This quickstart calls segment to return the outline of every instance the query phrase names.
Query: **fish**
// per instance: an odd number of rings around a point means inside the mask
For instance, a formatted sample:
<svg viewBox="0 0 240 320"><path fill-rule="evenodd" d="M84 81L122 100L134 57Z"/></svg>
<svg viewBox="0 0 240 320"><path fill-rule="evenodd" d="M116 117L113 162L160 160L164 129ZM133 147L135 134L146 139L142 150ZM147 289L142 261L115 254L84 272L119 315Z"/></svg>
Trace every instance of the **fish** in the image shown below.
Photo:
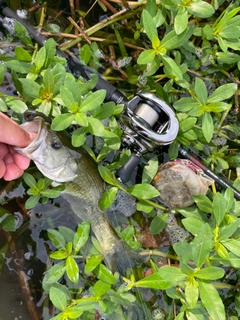
<svg viewBox="0 0 240 320"><path fill-rule="evenodd" d="M111 225L104 211L100 209L98 203L101 196L105 190L105 184L98 171L97 164L91 156L81 147L77 148L73 147L69 138L64 132L55 132L50 129L50 125L42 116L37 116L21 125L24 130L35 133L36 137L27 147L23 148L15 147L16 151L32 160L40 172L46 177L54 181L54 183L65 185L65 189L61 192L61 196L68 202L74 214L83 220L90 223L92 232L94 233L101 247L101 252L106 266L113 272L118 272L124 276L128 268L132 268L142 263L142 258L140 254L132 249L126 242L119 237Z"/></svg>

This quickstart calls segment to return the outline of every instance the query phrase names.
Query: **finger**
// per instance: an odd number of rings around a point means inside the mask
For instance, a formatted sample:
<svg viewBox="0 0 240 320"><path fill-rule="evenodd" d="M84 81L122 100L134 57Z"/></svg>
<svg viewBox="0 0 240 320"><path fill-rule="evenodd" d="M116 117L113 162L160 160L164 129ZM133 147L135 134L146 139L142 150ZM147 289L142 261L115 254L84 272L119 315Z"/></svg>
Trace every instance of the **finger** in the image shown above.
<svg viewBox="0 0 240 320"><path fill-rule="evenodd" d="M19 168L24 170L28 168L30 163L30 159L27 158L22 155L18 154L20 153L14 152L16 153L12 154L14 162Z"/></svg>
<svg viewBox="0 0 240 320"><path fill-rule="evenodd" d="M1 179L4 175L6 171L6 166L2 159L0 159L0 177Z"/></svg>
<svg viewBox="0 0 240 320"><path fill-rule="evenodd" d="M32 139L27 131L23 130L19 125L7 116L4 114L0 112L0 141L5 143L8 144L19 147L25 147L29 145Z"/></svg>
<svg viewBox="0 0 240 320"><path fill-rule="evenodd" d="M3 177L6 181L10 181L18 178L22 175L24 171L17 166L16 164L12 163L6 166L6 171Z"/></svg>
<svg viewBox="0 0 240 320"><path fill-rule="evenodd" d="M3 159L5 155L9 152L8 146L4 143L1 143L0 141L0 159Z"/></svg>
<svg viewBox="0 0 240 320"><path fill-rule="evenodd" d="M5 165L9 165L13 163L14 163L13 156L8 152L3 158L2 160L5 162Z"/></svg>

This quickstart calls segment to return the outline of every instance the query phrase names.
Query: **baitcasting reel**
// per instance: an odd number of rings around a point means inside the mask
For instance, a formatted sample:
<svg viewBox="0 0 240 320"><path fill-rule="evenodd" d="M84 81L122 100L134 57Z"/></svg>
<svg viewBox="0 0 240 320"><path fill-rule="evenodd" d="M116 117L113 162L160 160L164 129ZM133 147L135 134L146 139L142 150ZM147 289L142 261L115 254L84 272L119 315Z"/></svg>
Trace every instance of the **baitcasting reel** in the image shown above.
<svg viewBox="0 0 240 320"><path fill-rule="evenodd" d="M121 180L123 182L127 182L130 178L135 167L142 161L142 155L146 152L151 152L157 147L171 144L177 136L179 128L179 123L172 109L162 100L149 92L143 91L139 91L134 97L125 104L124 110L120 118L122 122L126 125L126 129L124 131L123 144L128 148L132 150L132 154L126 164L117 171L117 175Z"/></svg>

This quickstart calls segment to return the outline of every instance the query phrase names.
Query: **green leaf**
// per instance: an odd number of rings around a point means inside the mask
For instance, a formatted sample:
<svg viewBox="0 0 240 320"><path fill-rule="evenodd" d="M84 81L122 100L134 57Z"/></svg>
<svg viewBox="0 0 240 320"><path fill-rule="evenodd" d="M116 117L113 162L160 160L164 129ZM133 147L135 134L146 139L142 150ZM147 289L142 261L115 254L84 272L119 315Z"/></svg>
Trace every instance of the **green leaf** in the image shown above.
<svg viewBox="0 0 240 320"><path fill-rule="evenodd" d="M74 283L78 283L79 277L79 270L78 266L76 262L72 256L69 256L66 261L66 272L69 279Z"/></svg>
<svg viewBox="0 0 240 320"><path fill-rule="evenodd" d="M73 112L77 112L78 108L77 102L75 100L73 96L73 93L66 87L62 86L60 89L60 91L61 97L65 106Z"/></svg>
<svg viewBox="0 0 240 320"><path fill-rule="evenodd" d="M198 300L199 294L198 285L195 279L193 278L191 279L188 280L190 281L186 281L185 286L185 294L186 300L188 304L191 308L193 308L195 307Z"/></svg>
<svg viewBox="0 0 240 320"><path fill-rule="evenodd" d="M116 108L116 106L114 102L110 101L105 103L96 110L93 116L97 119L100 120L107 119L105 118L110 118L111 115L113 115Z"/></svg>
<svg viewBox="0 0 240 320"><path fill-rule="evenodd" d="M179 284L183 281L187 279L187 275L182 272L180 268L175 267L171 266L164 266L160 268L158 274L163 278L161 279L166 279L169 281L171 281L171 286L174 286Z"/></svg>
<svg viewBox="0 0 240 320"><path fill-rule="evenodd" d="M23 174L23 179L24 181L29 187L36 188L36 183L37 185L35 178L30 174L26 172Z"/></svg>
<svg viewBox="0 0 240 320"><path fill-rule="evenodd" d="M152 62L154 58L156 53L154 49L148 49L150 50L146 50L142 52L141 53L138 58L137 63L141 65L142 64L147 64Z"/></svg>
<svg viewBox="0 0 240 320"><path fill-rule="evenodd" d="M17 113L21 113L21 114L25 112L28 108L26 104L23 101L15 99L14 100L10 100L8 103L8 105L11 109L12 110Z"/></svg>
<svg viewBox="0 0 240 320"><path fill-rule="evenodd" d="M51 288L53 283L57 282L63 275L64 274L66 269L65 265L65 261L63 261L61 262L56 264L49 269L47 271L44 276L43 281L43 289L47 291Z"/></svg>
<svg viewBox="0 0 240 320"><path fill-rule="evenodd" d="M8 68L18 73L25 74L29 73L30 71L30 63L28 62L24 62L16 60L9 60L11 61L7 61L6 64L7 68Z"/></svg>
<svg viewBox="0 0 240 320"><path fill-rule="evenodd" d="M72 136L72 144L74 147L78 147L83 145L86 139L86 137L87 129L84 127L80 128L77 128L79 129L75 130Z"/></svg>
<svg viewBox="0 0 240 320"><path fill-rule="evenodd" d="M187 117L187 118L181 121L180 124L180 130L183 132L185 132L193 128L193 127L197 121L197 118L193 117Z"/></svg>
<svg viewBox="0 0 240 320"><path fill-rule="evenodd" d="M63 319L79 319L79 318L82 314L84 310L82 310L82 308L77 306L73 306L69 308L67 308L64 312L64 316L65 318ZM53 320L53 318L50 319Z"/></svg>
<svg viewBox="0 0 240 320"><path fill-rule="evenodd" d="M178 11L176 16L175 17L174 24L174 28L176 32L177 36L178 35L185 31L187 27L188 23L188 13L185 7L180 7L180 9Z"/></svg>
<svg viewBox="0 0 240 320"><path fill-rule="evenodd" d="M14 23L14 32L15 36L17 36L20 40L22 42L26 45L32 47L32 43L31 39L27 30L20 22L16 21Z"/></svg>
<svg viewBox="0 0 240 320"><path fill-rule="evenodd" d="M57 288L53 287L51 287L49 293L50 299L55 307L62 311L66 308L67 304L67 299L65 293L61 290Z"/></svg>
<svg viewBox="0 0 240 320"><path fill-rule="evenodd" d="M183 262L191 260L193 260L193 247L186 241L181 241L183 242L175 243L173 246L174 249L177 254Z"/></svg>
<svg viewBox="0 0 240 320"><path fill-rule="evenodd" d="M0 225L3 230L7 231L12 232L16 231L16 222L14 216L12 214L8 213L3 209L4 212L2 214L1 210L2 211L0 207Z"/></svg>
<svg viewBox="0 0 240 320"><path fill-rule="evenodd" d="M0 111L3 112L7 112L8 110L8 108L4 100L0 98Z"/></svg>
<svg viewBox="0 0 240 320"><path fill-rule="evenodd" d="M210 266L211 267L206 267L202 269L198 270L194 272L194 276L201 279L208 280L215 280L220 279L224 276L225 272L224 269L218 267Z"/></svg>
<svg viewBox="0 0 240 320"><path fill-rule="evenodd" d="M16 58L20 61L31 62L32 60L32 58L28 51L24 49L20 46L18 46L15 48L15 52Z"/></svg>
<svg viewBox="0 0 240 320"><path fill-rule="evenodd" d="M163 280L159 273L154 273L136 282L135 282L134 286L138 288L148 288L160 290L164 290L170 287L172 283L171 281Z"/></svg>
<svg viewBox="0 0 240 320"><path fill-rule="evenodd" d="M51 129L55 131L60 131L64 130L69 127L74 119L74 115L70 113L64 113L66 114L62 114L53 119L51 126Z"/></svg>
<svg viewBox="0 0 240 320"><path fill-rule="evenodd" d="M144 166L143 172L142 175L142 183L151 183L151 182L156 174L158 170L159 165L158 161L157 156L155 156L148 161L148 165Z"/></svg>
<svg viewBox="0 0 240 320"><path fill-rule="evenodd" d="M195 81L194 90L197 97L201 103L202 104L206 104L207 100L207 97L208 95L206 86L203 80L197 77Z"/></svg>
<svg viewBox="0 0 240 320"><path fill-rule="evenodd" d="M202 115L202 131L204 136L208 143L209 142L210 142L213 136L214 130L214 126L212 117L210 113L206 112Z"/></svg>
<svg viewBox="0 0 240 320"><path fill-rule="evenodd" d="M106 283L101 280L99 280L94 284L93 289L93 294L96 296L102 296L104 295L110 290L111 286L111 285Z"/></svg>
<svg viewBox="0 0 240 320"><path fill-rule="evenodd" d="M190 218L186 218L182 220L182 222L184 226L188 231L194 235L195 235L199 234L200 230L204 223L204 222L199 220L199 219L188 217Z"/></svg>
<svg viewBox="0 0 240 320"><path fill-rule="evenodd" d="M230 98L236 92L237 88L237 84L233 83L228 83L230 84L226 84L219 87L208 97L207 102L210 103L215 102L219 102L226 99Z"/></svg>
<svg viewBox="0 0 240 320"><path fill-rule="evenodd" d="M34 195L30 197L29 197L25 203L25 205L26 209L30 209L36 206L36 205L40 199L41 195L39 194L35 195Z"/></svg>
<svg viewBox="0 0 240 320"><path fill-rule="evenodd" d="M117 280L116 279L108 268L102 264L99 264L93 271L94 275L100 280L101 280L106 283L111 285L116 283Z"/></svg>
<svg viewBox="0 0 240 320"><path fill-rule="evenodd" d="M187 8L188 8L188 11L195 15L197 17L204 18L211 17L214 13L214 8L208 3L204 1L191 1Z"/></svg>
<svg viewBox="0 0 240 320"><path fill-rule="evenodd" d="M79 52L79 57L81 61L83 61L84 64L87 65L91 58L91 50L89 45L87 44L86 44L82 46Z"/></svg>
<svg viewBox="0 0 240 320"><path fill-rule="evenodd" d="M174 109L180 112L187 112L200 105L199 102L192 98L182 98L178 100L173 104Z"/></svg>
<svg viewBox="0 0 240 320"><path fill-rule="evenodd" d="M194 262L197 267L201 267L202 265L208 257L212 248L213 245L212 240L212 231L208 223L205 223L201 228L198 235L196 235L194 239L191 243L194 249L193 252L193 258Z"/></svg>
<svg viewBox="0 0 240 320"><path fill-rule="evenodd" d="M90 223L88 222L82 222L78 227L76 232L74 236L73 246L74 248L74 254L76 254L79 252L86 242L88 240L90 232Z"/></svg>
<svg viewBox="0 0 240 320"><path fill-rule="evenodd" d="M207 281L198 279L199 287L200 297L204 305L212 319L217 320L225 320L226 318L224 307L223 303L217 291L211 283Z"/></svg>
<svg viewBox="0 0 240 320"><path fill-rule="evenodd" d="M98 170L103 180L107 182L108 184L116 186L120 185L120 182L119 181L111 171L106 167L102 166L98 166Z"/></svg>
<svg viewBox="0 0 240 320"><path fill-rule="evenodd" d="M180 34L179 35L173 30L167 33L167 35L165 36L161 42L161 47L165 48L167 50L172 50L180 47L183 46L190 37L192 34L194 26L192 25L193 26L188 26L186 30Z"/></svg>
<svg viewBox="0 0 240 320"><path fill-rule="evenodd" d="M154 37L158 37L156 26L154 22L153 18L149 12L147 10L143 9L141 18L142 20L143 26L145 31L147 35L150 40L151 42L153 38Z"/></svg>
<svg viewBox="0 0 240 320"><path fill-rule="evenodd" d="M50 256L50 258L58 260L62 260L67 258L68 256L68 254L66 250L60 250L56 251L52 253L48 256Z"/></svg>
<svg viewBox="0 0 240 320"><path fill-rule="evenodd" d="M84 271L86 274L91 272L101 263L102 259L102 255L101 254L98 254L90 256L89 260L88 258L86 263L85 265L84 270Z"/></svg>
<svg viewBox="0 0 240 320"><path fill-rule="evenodd" d="M165 73L171 77L172 76L174 76L176 79L173 80L181 80L183 79L183 75L181 70L174 60L168 56L166 55L162 55L162 58L161 56L165 69Z"/></svg>
<svg viewBox="0 0 240 320"><path fill-rule="evenodd" d="M97 90L97 91L90 94L82 103L79 108L80 111L83 112L89 111L93 110L97 108L102 104L104 100L106 95L106 91L102 89L101 90Z"/></svg>
<svg viewBox="0 0 240 320"><path fill-rule="evenodd" d="M219 226L223 220L226 213L227 204L225 199L223 195L219 192L215 194L213 200L213 214L215 218L216 222L217 225Z"/></svg>
<svg viewBox="0 0 240 320"><path fill-rule="evenodd" d="M194 200L198 207L198 208L204 212L208 213L212 213L212 211L213 205L211 201L207 196L203 195L196 195L198 196L193 196Z"/></svg>
<svg viewBox="0 0 240 320"><path fill-rule="evenodd" d="M44 73L43 79L43 83L45 92L45 94L47 93L49 97L49 99L52 95L52 93L54 89L54 80L52 71L49 69L47 69Z"/></svg>
<svg viewBox="0 0 240 320"><path fill-rule="evenodd" d="M155 216L150 225L150 233L153 234L158 234L165 228L167 219L168 217L168 213L163 213Z"/></svg>
<svg viewBox="0 0 240 320"><path fill-rule="evenodd" d="M25 78L23 79L19 79L19 80L22 84L23 91L30 97L33 98L38 98L39 96L40 85L36 82L30 79Z"/></svg>
<svg viewBox="0 0 240 320"><path fill-rule="evenodd" d="M159 191L151 185L149 184L136 184L132 186L131 186L126 189L127 192L136 197L142 199L150 199L156 197L160 195Z"/></svg>
<svg viewBox="0 0 240 320"><path fill-rule="evenodd" d="M223 102L215 102L208 104L205 106L204 105L204 110L207 112L214 112L216 113L224 111L231 108L231 105Z"/></svg>
<svg viewBox="0 0 240 320"><path fill-rule="evenodd" d="M106 190L102 195L99 201L99 206L103 211L110 207L113 202L118 191L118 189L117 187L113 187L111 188Z"/></svg>
<svg viewBox="0 0 240 320"><path fill-rule="evenodd" d="M103 137L104 133L104 126L101 121L95 118L91 117L87 117L88 122L88 126L87 128L90 133L96 136Z"/></svg>
<svg viewBox="0 0 240 320"><path fill-rule="evenodd" d="M235 239L225 239L227 240L222 240L221 242L224 246L225 247L231 252L237 256L240 257L240 241Z"/></svg>
<svg viewBox="0 0 240 320"><path fill-rule="evenodd" d="M64 238L61 234L61 233L56 230L52 229L48 229L47 231L49 239L51 240L54 246L58 249L66 250L65 249L66 242Z"/></svg>

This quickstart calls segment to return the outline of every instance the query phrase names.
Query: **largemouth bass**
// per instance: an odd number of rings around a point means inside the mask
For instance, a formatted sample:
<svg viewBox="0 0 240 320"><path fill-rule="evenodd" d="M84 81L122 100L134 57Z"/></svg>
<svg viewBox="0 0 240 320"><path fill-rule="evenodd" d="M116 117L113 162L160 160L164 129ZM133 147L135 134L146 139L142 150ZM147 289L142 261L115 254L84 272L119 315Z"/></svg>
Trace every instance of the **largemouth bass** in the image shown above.
<svg viewBox="0 0 240 320"><path fill-rule="evenodd" d="M69 203L74 213L84 221L88 221L91 225L91 228L99 242L101 247L103 258L108 268L113 272L117 271L124 275L126 268L135 266L141 262L141 256L131 248L121 239L118 236L110 224L104 212L98 207L98 202L105 189L105 185L101 177L98 172L96 163L86 151L82 148L74 148L65 134L61 132L57 133L50 130L49 125L41 116L31 121L22 124L21 127L26 130L37 134L35 140L30 143L26 148L15 148L17 152L33 160L35 164L42 174L56 182L64 185L65 189L61 194L64 199Z"/></svg>

